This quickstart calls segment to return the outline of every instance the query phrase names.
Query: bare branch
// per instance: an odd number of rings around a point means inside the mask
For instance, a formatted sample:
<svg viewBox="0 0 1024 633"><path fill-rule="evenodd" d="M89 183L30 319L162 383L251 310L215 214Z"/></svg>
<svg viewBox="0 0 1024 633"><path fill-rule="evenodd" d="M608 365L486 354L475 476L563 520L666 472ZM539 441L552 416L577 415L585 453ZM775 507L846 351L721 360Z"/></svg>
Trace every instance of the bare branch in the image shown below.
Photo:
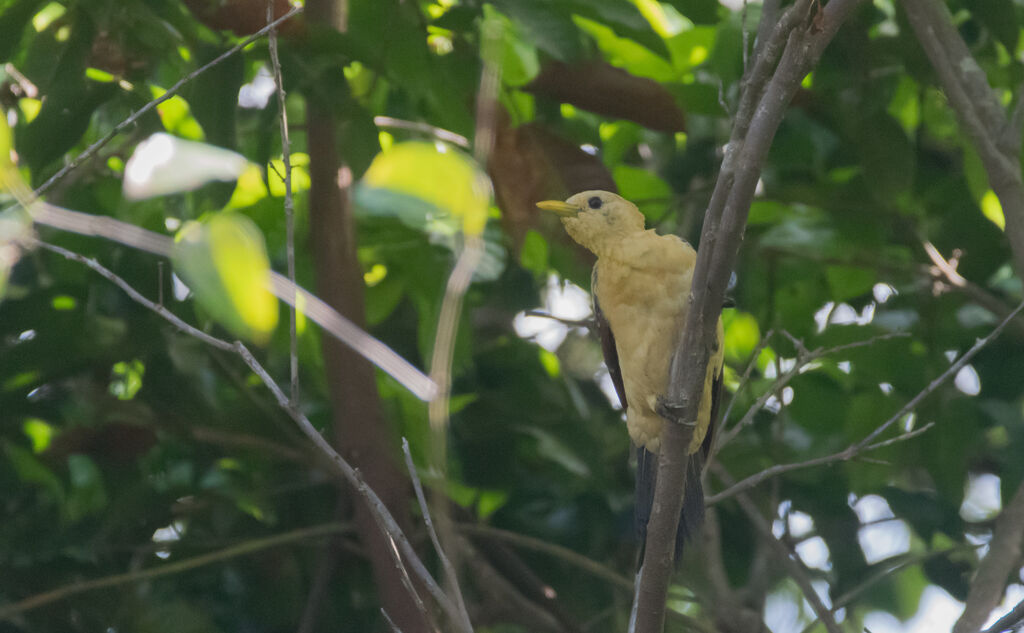
<svg viewBox="0 0 1024 633"><path fill-rule="evenodd" d="M976 341L974 345L942 374L936 378L910 400L892 417L873 431L856 445L857 449L862 449L872 443L876 438L907 413L913 409L944 382L955 375L979 352L999 335L1012 319L1024 309L1023 301L986 336Z"/></svg>
<svg viewBox="0 0 1024 633"><path fill-rule="evenodd" d="M705 503L710 506L718 503L756 486L763 482L789 472L851 460L862 453L912 439L928 431L935 425L932 421L922 427L902 434L894 438L861 448L852 445L841 451L817 458L795 463L775 465L748 477L733 485L721 492L706 498Z"/></svg>
<svg viewBox="0 0 1024 633"><path fill-rule="evenodd" d="M284 207L286 226L286 253L288 278L294 285L296 280L295 265L294 206L292 186L292 174L290 144L285 94L278 50L278 41L276 28L272 27L274 10L274 0L267 0L267 21L271 27L268 37L269 52L272 64L278 104L284 175L283 180L285 188ZM296 308L293 303L289 309L289 331L290 391L291 403L293 407L298 407L299 389L297 339L297 321Z"/></svg>
<svg viewBox="0 0 1024 633"><path fill-rule="evenodd" d="M764 518L756 505L746 494L740 493L738 499L741 508L781 563L785 566L789 574L800 587L805 598L811 606L819 620L823 623L828 633L843 633L841 629L835 620L830 609L825 606L817 592L812 585L809 572L795 551L774 536L770 522ZM720 464L715 467L715 473L724 480L732 479Z"/></svg>
<svg viewBox="0 0 1024 633"><path fill-rule="evenodd" d="M1018 488L1012 500L1003 510L996 521L987 553L980 563L974 578L971 582L963 613L954 626L953 633L978 633L993 610L999 603L1005 590L1008 578L1018 567L1022 552L1022 538L1024 538L1024 482Z"/></svg>
<svg viewBox="0 0 1024 633"><path fill-rule="evenodd" d="M374 124L378 127L414 131L432 136L440 140L445 141L466 149L470 149L470 142L463 136L445 129L421 122L404 120L388 116L379 115L374 117Z"/></svg>
<svg viewBox="0 0 1024 633"><path fill-rule="evenodd" d="M987 173L991 187L1001 203L1005 221L1005 230L1013 255L1014 266L1018 275L1024 275L1024 182L1021 177L1020 156L1020 137L1006 134L1010 125L996 95L989 85L985 73L974 58L953 24L952 17L946 4L938 0L905 0L902 4L910 24L937 74L950 104L955 111L965 134L974 146Z"/></svg>
<svg viewBox="0 0 1024 633"><path fill-rule="evenodd" d="M1023 301L985 337L979 340L963 355L940 375L934 379L888 419L861 440L841 451L825 456L797 463L776 465L755 474L706 499L708 505L714 504L787 472L849 460L861 454L914 438L930 429L935 423L930 423L920 428L880 442L874 442L881 434L915 408L941 385L953 377L980 351L999 336L1002 331L1024 308Z"/></svg>
<svg viewBox="0 0 1024 633"><path fill-rule="evenodd" d="M798 350L798 355L792 367L784 373L780 373L770 388L765 390L737 423L727 430L722 432L716 446L716 453L736 437L741 430L752 423L755 416L767 403L769 399L811 363L821 358L852 349L868 346L880 341L908 336L904 332L894 332L875 336L861 341L855 341L827 348L818 348L808 351L799 340L795 344ZM726 421L727 417L723 416L722 421Z"/></svg>
<svg viewBox="0 0 1024 633"><path fill-rule="evenodd" d="M340 533L349 530L349 526L336 523L322 525L299 529L265 538L249 540L221 550L161 565L157 567L124 573L71 584L25 598L16 602L0 605L0 622L19 614L84 592L138 582L168 575L176 574L251 553L297 541Z"/></svg>
<svg viewBox="0 0 1024 633"><path fill-rule="evenodd" d="M470 620L458 581L455 569L451 562L445 553L433 523L421 482L413 462L408 440L402 437L402 447L405 457L405 462L413 484L416 497L426 526L433 545L445 572L446 579L455 598L455 602L464 620L463 625L469 630L473 629Z"/></svg>

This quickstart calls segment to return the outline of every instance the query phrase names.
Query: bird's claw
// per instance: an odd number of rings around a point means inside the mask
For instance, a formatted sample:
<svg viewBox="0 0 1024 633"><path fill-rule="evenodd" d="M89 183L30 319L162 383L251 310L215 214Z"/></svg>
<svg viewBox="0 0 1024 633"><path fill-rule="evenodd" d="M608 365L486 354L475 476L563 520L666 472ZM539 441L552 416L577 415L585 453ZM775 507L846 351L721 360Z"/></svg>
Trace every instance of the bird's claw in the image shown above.
<svg viewBox="0 0 1024 633"><path fill-rule="evenodd" d="M694 426L695 422L686 423L682 420L682 416L684 409L684 405L679 402L671 402L663 396L657 396L656 402L655 411L664 419L672 422Z"/></svg>

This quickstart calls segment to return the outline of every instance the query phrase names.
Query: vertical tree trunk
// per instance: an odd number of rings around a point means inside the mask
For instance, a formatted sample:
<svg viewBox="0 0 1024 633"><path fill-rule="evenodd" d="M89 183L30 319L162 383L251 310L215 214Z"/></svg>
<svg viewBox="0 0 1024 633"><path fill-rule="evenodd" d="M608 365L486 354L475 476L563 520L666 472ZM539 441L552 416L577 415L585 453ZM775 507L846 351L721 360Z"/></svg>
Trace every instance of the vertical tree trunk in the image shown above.
<svg viewBox="0 0 1024 633"><path fill-rule="evenodd" d="M365 321L364 288L363 275L357 260L355 229L347 183L344 179L348 171L335 146L335 123L332 113L311 100L307 102L307 126L311 184L309 197L311 236L316 275L317 294L342 314L362 327ZM406 532L410 522L406 502L409 496L408 480L398 468L390 434L382 418L373 367L360 356L330 337L325 336L322 343L327 380L333 411L334 445L363 475ZM402 633L411 633L430 630L404 586L388 552L391 545L362 501L355 500L355 522L372 564L381 605ZM310 23L337 24L343 9L336 0L308 0L305 12Z"/></svg>

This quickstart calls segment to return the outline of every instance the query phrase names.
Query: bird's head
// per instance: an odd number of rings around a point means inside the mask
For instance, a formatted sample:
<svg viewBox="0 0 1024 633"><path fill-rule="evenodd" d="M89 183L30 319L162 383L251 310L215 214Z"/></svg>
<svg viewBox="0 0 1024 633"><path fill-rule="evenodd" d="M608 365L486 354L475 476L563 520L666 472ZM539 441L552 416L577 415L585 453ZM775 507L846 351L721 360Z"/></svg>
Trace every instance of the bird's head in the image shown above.
<svg viewBox="0 0 1024 633"><path fill-rule="evenodd" d="M564 202L558 201L545 201L537 203L538 208L553 212L560 216L567 233L576 241L599 256L611 245L627 236L644 230L644 216L634 204L613 193L597 190L590 190L573 195Z"/></svg>

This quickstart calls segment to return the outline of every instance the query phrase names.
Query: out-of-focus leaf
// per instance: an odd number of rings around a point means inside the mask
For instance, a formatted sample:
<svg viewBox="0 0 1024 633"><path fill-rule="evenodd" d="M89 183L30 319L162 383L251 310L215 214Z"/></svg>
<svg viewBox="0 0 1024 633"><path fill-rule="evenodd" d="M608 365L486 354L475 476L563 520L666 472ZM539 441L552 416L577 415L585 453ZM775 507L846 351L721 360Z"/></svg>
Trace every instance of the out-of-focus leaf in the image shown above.
<svg viewBox="0 0 1024 633"><path fill-rule="evenodd" d="M135 200L191 190L213 180L229 181L237 179L248 166L248 160L235 152L203 143L182 140L164 133L153 135L138 145L126 164L123 187L125 197Z"/></svg>
<svg viewBox="0 0 1024 633"><path fill-rule="evenodd" d="M900 76L899 82L887 109L888 114L900 123L908 137L913 138L920 123L921 115L920 86L913 79L907 76Z"/></svg>
<svg viewBox="0 0 1024 633"><path fill-rule="evenodd" d="M825 270L832 297L837 302L861 296L870 292L877 278L875 270L842 266L828 266Z"/></svg>
<svg viewBox="0 0 1024 633"><path fill-rule="evenodd" d="M882 200L889 201L894 197L907 192L913 181L915 166L915 154L903 130L890 116L882 114L862 121L859 128L859 145L862 155L862 162L870 192Z"/></svg>
<svg viewBox="0 0 1024 633"><path fill-rule="evenodd" d="M66 505L67 511L72 520L76 520L100 511L107 505L108 497L102 473L97 465L90 457L80 454L73 454L68 457L67 462L71 484Z"/></svg>
<svg viewBox="0 0 1024 633"><path fill-rule="evenodd" d="M547 275L548 267L548 244L544 237L538 232L530 229L525 235L520 250L520 264L539 278Z"/></svg>
<svg viewBox="0 0 1024 633"><path fill-rule="evenodd" d="M482 233L486 222L491 192L489 179L468 156L449 146L419 142L408 142L398 144L378 155L367 171L357 191L357 200L361 206L377 214L395 216L410 226L422 229L439 217L448 216L457 219L465 233L475 235Z"/></svg>
<svg viewBox="0 0 1024 633"><path fill-rule="evenodd" d="M754 349L760 341L761 336L759 327L756 319L752 314L735 310L725 310L722 314L723 323L725 332L724 352L728 361L736 363L746 363Z"/></svg>
<svg viewBox="0 0 1024 633"><path fill-rule="evenodd" d="M627 165L619 165L614 168L613 173L620 195L634 202L646 217L663 217L666 209L671 202L672 191L668 184L657 175L647 170Z"/></svg>
<svg viewBox="0 0 1024 633"><path fill-rule="evenodd" d="M685 16L697 24L710 24L718 21L718 14L722 7L717 0L669 0L668 4L675 7ZM751 5L747 10L753 10L758 5ZM752 21L751 24L756 24L756 21ZM752 17L751 20L757 20Z"/></svg>
<svg viewBox="0 0 1024 633"><path fill-rule="evenodd" d="M523 36L531 41L544 52L563 62L576 61L582 57L584 49L580 33L571 20L571 15L556 3L545 2L537 0L497 0L494 4L503 14L507 15L522 27Z"/></svg>
<svg viewBox="0 0 1024 633"><path fill-rule="evenodd" d="M594 38L604 57L612 65L622 69L635 76L663 82L672 81L678 78L677 73L669 61L631 39L620 37L610 28L601 23L580 17L575 18L578 26Z"/></svg>
<svg viewBox="0 0 1024 633"><path fill-rule="evenodd" d="M42 4L43 0L16 0L8 3L0 10L0 62L5 62L12 57L21 41L23 31L36 12L38 7Z"/></svg>
<svg viewBox="0 0 1024 633"><path fill-rule="evenodd" d="M262 234L252 221L244 216L229 211L213 215L203 222L189 222L176 236L172 257L176 272L192 290L198 303L222 325L233 333L261 344L267 342L278 321L278 306L276 298L268 290L269 263Z"/></svg>
<svg viewBox="0 0 1024 633"><path fill-rule="evenodd" d="M157 106L156 110L166 130L176 136L195 141L201 141L205 140L204 130L193 116L189 104L179 95L174 95ZM159 98L167 91L153 85L152 90L154 98Z"/></svg>
<svg viewBox="0 0 1024 633"><path fill-rule="evenodd" d="M14 470L18 478L24 483L39 487L49 492L56 501L63 501L65 494L64 487L57 475L45 465L27 449L4 440L0 442L7 460Z"/></svg>
<svg viewBox="0 0 1024 633"><path fill-rule="evenodd" d="M524 40L513 23L495 10L489 5L484 5L484 19L489 22L491 28L499 29L501 36L501 46L500 63L502 79L506 84L517 87L524 85L533 79L539 71L540 65L536 49Z"/></svg>
<svg viewBox="0 0 1024 633"><path fill-rule="evenodd" d="M1016 51L1020 33L1020 20L1015 3L1011 0L966 0L965 3L973 15L979 19L1005 47L1010 52Z"/></svg>

